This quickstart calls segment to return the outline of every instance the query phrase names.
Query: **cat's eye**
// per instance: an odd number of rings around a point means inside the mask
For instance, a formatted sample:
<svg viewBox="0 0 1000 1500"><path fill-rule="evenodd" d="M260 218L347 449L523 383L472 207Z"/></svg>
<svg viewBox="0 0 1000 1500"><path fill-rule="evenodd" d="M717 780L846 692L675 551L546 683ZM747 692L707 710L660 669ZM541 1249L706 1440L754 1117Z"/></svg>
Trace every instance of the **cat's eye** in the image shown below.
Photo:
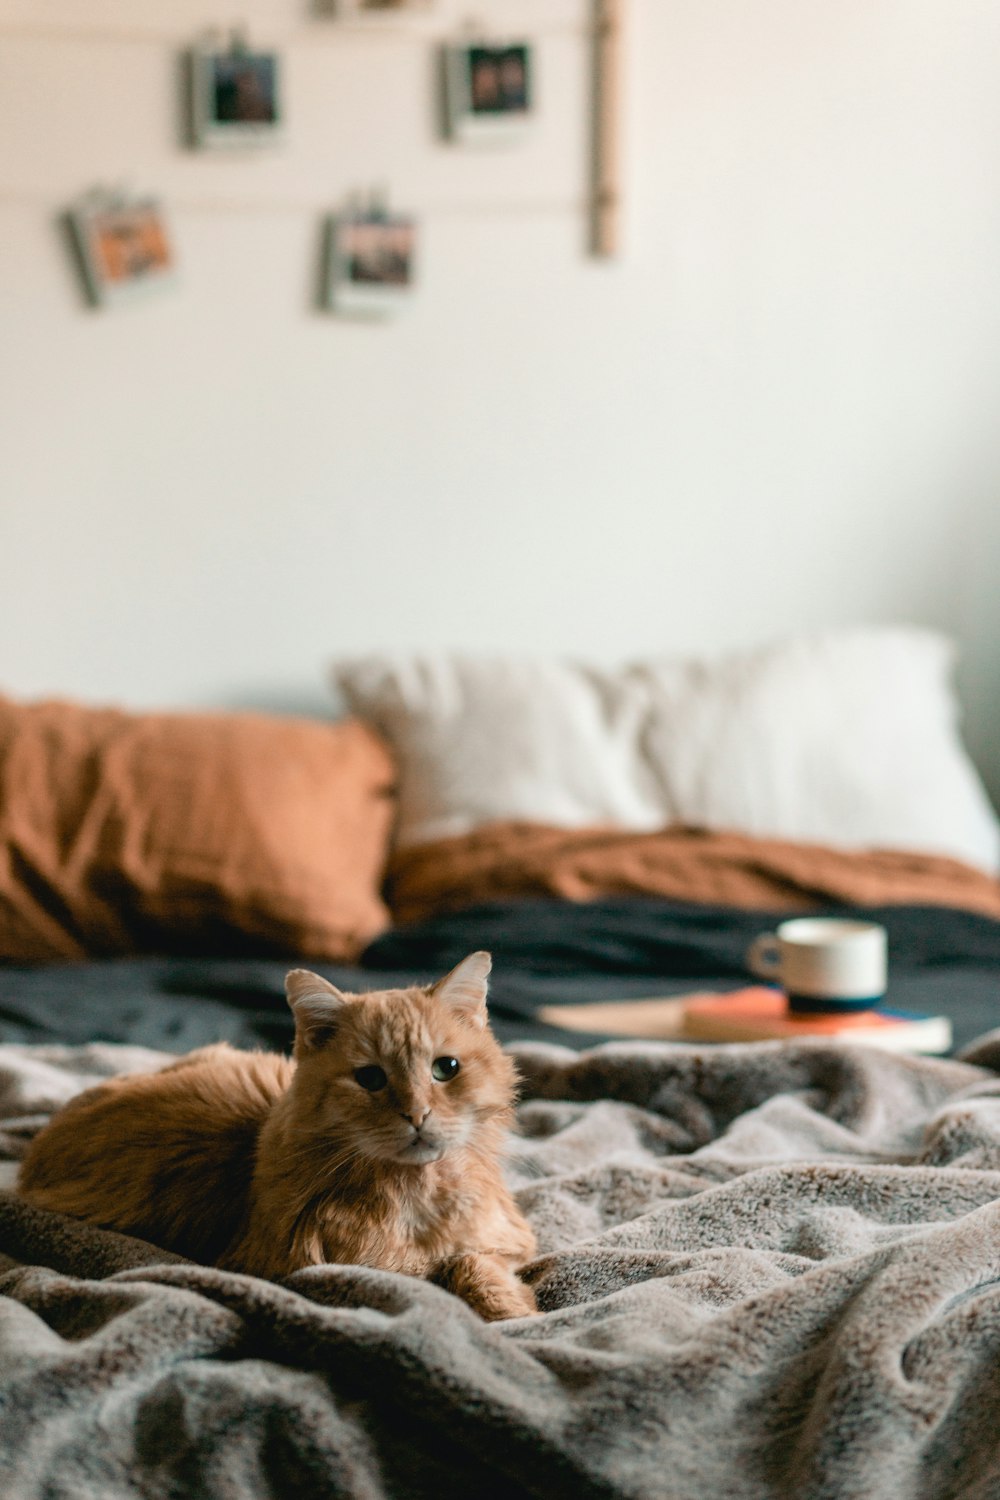
<svg viewBox="0 0 1000 1500"><path fill-rule="evenodd" d="M376 1092L384 1088L388 1082L386 1072L377 1065L367 1065L354 1070L354 1079L362 1088L369 1092Z"/></svg>
<svg viewBox="0 0 1000 1500"><path fill-rule="evenodd" d="M452 1080L460 1070L460 1064L457 1058L449 1056L444 1056L434 1059L431 1070L433 1078L440 1082L447 1082Z"/></svg>

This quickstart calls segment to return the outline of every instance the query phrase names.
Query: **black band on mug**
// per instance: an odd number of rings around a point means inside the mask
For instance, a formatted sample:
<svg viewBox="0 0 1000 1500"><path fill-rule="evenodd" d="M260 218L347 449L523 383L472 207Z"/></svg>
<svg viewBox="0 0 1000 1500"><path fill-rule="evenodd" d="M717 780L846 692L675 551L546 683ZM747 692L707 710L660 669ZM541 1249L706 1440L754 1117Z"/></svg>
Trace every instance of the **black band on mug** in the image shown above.
<svg viewBox="0 0 1000 1500"><path fill-rule="evenodd" d="M839 1014L871 1010L879 1006L884 999L884 994L859 998L819 997L787 992L789 1011L795 1014Z"/></svg>

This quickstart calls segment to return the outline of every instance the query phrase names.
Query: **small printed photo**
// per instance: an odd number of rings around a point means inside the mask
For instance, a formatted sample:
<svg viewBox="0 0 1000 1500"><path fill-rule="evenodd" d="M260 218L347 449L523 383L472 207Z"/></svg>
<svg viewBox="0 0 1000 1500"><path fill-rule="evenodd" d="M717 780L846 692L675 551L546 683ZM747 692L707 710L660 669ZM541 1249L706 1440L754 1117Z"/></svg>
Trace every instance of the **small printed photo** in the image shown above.
<svg viewBox="0 0 1000 1500"><path fill-rule="evenodd" d="M379 213L351 213L328 219L325 305L334 311L363 314L380 314L393 311L407 300L413 288L415 276L416 224L411 217Z"/></svg>
<svg viewBox="0 0 1000 1500"><path fill-rule="evenodd" d="M469 47L467 55L469 101L471 112L476 115L507 114L511 112L525 112L528 108L528 48L524 45L503 48Z"/></svg>
<svg viewBox="0 0 1000 1500"><path fill-rule="evenodd" d="M69 212L68 218L83 272L87 294L93 304L101 306L116 304L173 282L176 270L175 256L160 204L153 200L121 200L91 196Z"/></svg>
<svg viewBox="0 0 1000 1500"><path fill-rule="evenodd" d="M227 51L200 49L190 53L191 133L195 145L203 146L267 144L280 133L281 119L279 84L281 78L278 54L250 52L239 46Z"/></svg>
<svg viewBox="0 0 1000 1500"><path fill-rule="evenodd" d="M530 122L532 107L532 47L526 43L496 45L479 44L446 48L446 93L449 133L458 140L505 137L521 134Z"/></svg>

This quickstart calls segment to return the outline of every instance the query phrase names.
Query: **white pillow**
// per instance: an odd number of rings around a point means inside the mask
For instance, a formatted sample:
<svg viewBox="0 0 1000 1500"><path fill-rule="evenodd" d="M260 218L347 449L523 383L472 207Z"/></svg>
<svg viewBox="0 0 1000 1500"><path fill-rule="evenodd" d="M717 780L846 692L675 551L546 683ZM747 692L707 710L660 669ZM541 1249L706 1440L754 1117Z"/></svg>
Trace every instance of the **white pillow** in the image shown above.
<svg viewBox="0 0 1000 1500"><path fill-rule="evenodd" d="M351 710L374 725L395 751L400 777L400 817L396 839L403 844L461 834L492 820L517 819L566 827L606 824L647 831L664 823L662 794L648 774L638 750L646 699L643 689L623 678L556 661L528 661L441 655L433 657L371 657L336 665L333 678Z"/></svg>
<svg viewBox="0 0 1000 1500"><path fill-rule="evenodd" d="M957 705L951 686L955 650L943 636L917 628L885 627L833 632L712 660L662 661L634 667L631 674L649 690L648 754L663 770L678 817L685 824L850 848L879 848L948 854L993 871L1000 861L997 820L977 774L959 739Z"/></svg>
<svg viewBox="0 0 1000 1500"><path fill-rule="evenodd" d="M608 824L641 831L676 823L852 848L908 849L951 855L991 871L1000 864L1000 835L995 814L958 737L951 643L933 632L909 627L873 627L830 633L712 659L662 659L610 671L563 662L453 656L375 657L338 664L334 678L352 711L372 722L393 746L400 769L400 843L414 843L465 832L492 820L519 819L568 827Z"/></svg>

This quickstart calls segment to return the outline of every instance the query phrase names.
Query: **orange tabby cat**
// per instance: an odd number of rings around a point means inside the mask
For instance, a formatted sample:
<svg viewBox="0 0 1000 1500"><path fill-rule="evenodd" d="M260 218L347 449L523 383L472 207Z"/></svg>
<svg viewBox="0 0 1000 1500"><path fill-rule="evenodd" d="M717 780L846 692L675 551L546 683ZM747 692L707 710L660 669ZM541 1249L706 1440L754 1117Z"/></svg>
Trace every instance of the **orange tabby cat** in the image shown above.
<svg viewBox="0 0 1000 1500"><path fill-rule="evenodd" d="M35 1137L22 1164L18 1190L28 1202L143 1238L200 1262L275 1279L325 1261L362 1264L435 1280L461 1296L488 1320L535 1312L533 1293L514 1274L534 1254L534 1236L503 1183L499 1157L512 1113L515 1070L488 1029L485 1004L490 955L478 951L431 987L348 995L303 969L289 973L285 988L297 1022L293 1062L274 1054L238 1052L224 1043L202 1049L156 1073L113 1079L76 1097Z"/></svg>

